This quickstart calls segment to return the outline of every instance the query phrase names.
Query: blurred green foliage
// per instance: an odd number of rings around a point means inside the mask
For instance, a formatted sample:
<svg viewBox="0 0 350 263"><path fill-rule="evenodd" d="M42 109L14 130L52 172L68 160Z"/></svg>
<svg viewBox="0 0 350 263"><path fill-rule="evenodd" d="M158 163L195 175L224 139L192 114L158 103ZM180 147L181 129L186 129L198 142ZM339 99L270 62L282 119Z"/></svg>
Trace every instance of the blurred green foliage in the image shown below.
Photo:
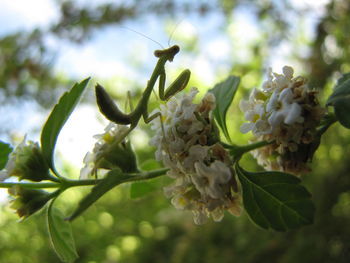
<svg viewBox="0 0 350 263"><path fill-rule="evenodd" d="M161 189L141 198L130 200L128 184L110 192L72 224L79 256L78 262L90 263L135 262L168 262L172 263L189 262L308 262L350 262L350 164L348 160L350 153L350 132L336 123L326 134L314 158L313 173L303 177L303 184L312 192L316 208L315 224L285 233L261 230L250 222L245 213L239 219L227 214L221 223L209 223L203 226L194 225L191 214L177 211L164 196ZM4 91L3 104L10 98L31 97L44 106L51 106L57 98L57 88L64 87L67 82L52 72L55 51L45 45L44 36L50 34L76 42L82 43L91 37L94 31L113 24L117 25L126 20L136 20L147 15L158 15L160 19L171 18L176 21L186 15L197 14L204 21L211 12L220 12L223 18L221 30L225 33L239 8L248 8L252 10L257 23L261 24L261 37L248 46L250 59L232 62L232 74L242 76L241 89L228 113L232 120L229 128L233 141L244 143L249 138L237 132L242 119L237 105L238 100L261 82L261 71L268 57L273 55L273 47L286 40L298 50L300 40L287 38L291 29L298 21L289 22L287 16L298 12L289 1L247 1L243 0L231 1L222 0L214 1L144 1L130 1L126 4L108 4L91 7L77 6L74 1L56 1L61 7L61 18L47 30L36 29L31 32L20 32L0 38L0 88ZM309 51L302 55L296 51L292 54L304 69L310 85L326 92L335 77L350 70L350 2L346 0L331 0L317 23L315 35L308 43ZM60 262L50 246L44 218L40 213L19 223L17 216L7 207L2 207L0 213L0 262L13 263ZM87 193L88 189L72 189L56 202L66 214L70 213L79 199ZM140 164L152 157L152 149L144 148L138 151ZM244 166L254 170L259 170L251 156L244 157ZM158 184L165 185L168 180L162 177ZM193 82L200 85L200 78L195 76ZM308 14L308 10L304 10L298 17ZM233 45L236 39L232 38Z"/></svg>

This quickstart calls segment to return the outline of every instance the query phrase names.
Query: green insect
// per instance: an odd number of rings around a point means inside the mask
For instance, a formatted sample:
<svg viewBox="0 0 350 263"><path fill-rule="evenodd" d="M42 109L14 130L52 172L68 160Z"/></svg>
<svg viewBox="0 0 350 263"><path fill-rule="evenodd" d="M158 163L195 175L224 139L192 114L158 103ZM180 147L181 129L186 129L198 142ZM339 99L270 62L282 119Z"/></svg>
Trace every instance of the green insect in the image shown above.
<svg viewBox="0 0 350 263"><path fill-rule="evenodd" d="M169 48L161 50L155 50L154 55L159 59L149 80L141 98L136 106L137 107L128 114L123 113L113 101L103 87L98 84L95 89L97 101L97 103L102 114L109 120L118 124L126 125L130 125L130 127L126 133L120 137L124 138L136 127L142 116L146 124L158 117L162 116L159 112L149 116L148 109L148 103L150 96L158 78L159 78L159 98L163 101L167 100L178 92L184 89L187 85L189 81L191 72L187 69L183 71L169 87L165 90L166 73L165 72L165 65L167 61L172 62L175 56L180 50L179 46L175 45Z"/></svg>

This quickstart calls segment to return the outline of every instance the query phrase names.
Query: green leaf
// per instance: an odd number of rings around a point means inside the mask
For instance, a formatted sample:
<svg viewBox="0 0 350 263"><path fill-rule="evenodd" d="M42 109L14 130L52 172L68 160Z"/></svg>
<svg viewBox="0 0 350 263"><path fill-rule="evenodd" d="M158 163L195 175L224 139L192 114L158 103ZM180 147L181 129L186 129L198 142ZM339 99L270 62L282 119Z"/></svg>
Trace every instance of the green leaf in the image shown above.
<svg viewBox="0 0 350 263"><path fill-rule="evenodd" d="M1 141L0 142L0 170L2 170L5 166L8 160L9 155L12 151L13 150L11 146L8 144Z"/></svg>
<svg viewBox="0 0 350 263"><path fill-rule="evenodd" d="M314 212L315 208L311 200L311 195L304 187L300 185L300 179L292 175L280 172L263 172L255 173L247 172L236 164L236 171L242 186L243 194L243 203L246 210L251 219L259 226L266 229L271 228L278 231L284 231L313 223Z"/></svg>
<svg viewBox="0 0 350 263"><path fill-rule="evenodd" d="M137 182L132 183L130 189L130 198L135 199L140 198L144 196L160 189L165 185L165 181L169 177L163 177L161 178L154 178L150 180L147 181ZM161 168L161 166L159 162L153 159L149 159L144 162L140 164L140 166L141 170L145 171L149 171L154 170Z"/></svg>
<svg viewBox="0 0 350 263"><path fill-rule="evenodd" d="M55 170L53 160L53 155L56 142L60 131L74 109L79 100L82 93L87 85L89 78L88 78L79 83L75 84L71 90L63 94L59 101L55 106L47 120L42 130L41 137L41 145L43 154L49 166L53 170Z"/></svg>
<svg viewBox="0 0 350 263"><path fill-rule="evenodd" d="M160 184L154 180L146 182L136 182L131 185L130 192L130 198L134 199L142 197L146 195L159 189L158 185Z"/></svg>
<svg viewBox="0 0 350 263"><path fill-rule="evenodd" d="M229 135L227 128L226 121L226 114L228 109L231 104L236 92L241 78L234 76L229 76L226 80L215 85L213 89L209 90L209 92L213 93L216 99L216 107L213 112L214 117L218 124L221 128L227 140L231 141Z"/></svg>
<svg viewBox="0 0 350 263"><path fill-rule="evenodd" d="M337 83L338 86L341 85L350 79L350 72L348 73L343 74L338 80Z"/></svg>
<svg viewBox="0 0 350 263"><path fill-rule="evenodd" d="M101 181L92 188L91 192L84 197L79 203L77 208L68 219L69 220L71 221L80 215L94 203L107 192L119 184L120 184L126 181L124 180L130 179L130 176L124 174L119 170L116 169L109 172L108 173Z"/></svg>
<svg viewBox="0 0 350 263"><path fill-rule="evenodd" d="M134 173L138 172L137 160L136 155L131 145L131 141L124 143L112 144L113 147L108 147L108 149L104 151L103 157L100 158L99 163L99 168L103 168L108 170L112 170L116 167L126 173Z"/></svg>
<svg viewBox="0 0 350 263"><path fill-rule="evenodd" d="M53 207L53 200L49 206L47 210L47 224L51 243L56 253L63 262L74 262L78 257L76 250L70 223L64 219L63 214L57 208Z"/></svg>
<svg viewBox="0 0 350 263"><path fill-rule="evenodd" d="M149 159L143 162L139 165L141 170L146 171L158 169L162 167L160 163L160 162L157 161L153 159Z"/></svg>
<svg viewBox="0 0 350 263"><path fill-rule="evenodd" d="M345 127L349 129L350 129L350 97L346 98L337 100L338 101L334 103L334 112L339 122Z"/></svg>
<svg viewBox="0 0 350 263"><path fill-rule="evenodd" d="M345 127L349 129L350 129L350 77L350 73L347 73L342 76L338 81L331 96L329 97L327 101L327 105L329 105L334 106L335 114L339 122Z"/></svg>

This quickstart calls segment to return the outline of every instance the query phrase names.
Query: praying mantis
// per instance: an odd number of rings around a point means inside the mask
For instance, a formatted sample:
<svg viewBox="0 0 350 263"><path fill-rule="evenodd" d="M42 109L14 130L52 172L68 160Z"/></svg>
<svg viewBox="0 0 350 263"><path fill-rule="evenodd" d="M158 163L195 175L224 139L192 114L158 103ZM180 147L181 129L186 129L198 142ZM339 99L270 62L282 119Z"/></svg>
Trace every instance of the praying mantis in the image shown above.
<svg viewBox="0 0 350 263"><path fill-rule="evenodd" d="M126 133L121 136L123 139L135 128L142 117L147 124L157 117L161 117L160 111L150 116L148 112L148 101L158 78L159 78L159 98L164 102L186 87L189 81L191 72L188 68L182 71L172 84L165 90L166 73L165 72L165 65L167 61L172 62L175 56L180 50L179 45L175 45L166 49L154 51L154 55L159 59L143 93L135 109L130 112L131 113L126 114L121 111L101 85L97 84L95 88L97 103L100 111L107 119L115 123L123 125L130 125L130 126Z"/></svg>

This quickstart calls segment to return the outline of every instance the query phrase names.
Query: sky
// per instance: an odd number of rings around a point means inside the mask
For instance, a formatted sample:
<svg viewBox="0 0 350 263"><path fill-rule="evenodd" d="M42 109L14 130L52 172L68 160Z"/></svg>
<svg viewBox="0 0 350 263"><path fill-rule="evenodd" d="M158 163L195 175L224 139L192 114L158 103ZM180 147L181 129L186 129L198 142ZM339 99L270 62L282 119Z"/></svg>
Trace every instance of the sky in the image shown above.
<svg viewBox="0 0 350 263"><path fill-rule="evenodd" d="M132 31L142 32L167 48L169 39L167 32L160 28L156 19L146 19L141 23L125 23L125 28L107 27L96 32L90 40L83 44L78 45L67 41L56 39L51 36L46 37L47 44L59 52L54 67L56 72L65 75L81 80L89 76L93 76L92 83L105 79L112 79L116 76L122 76L128 79L140 79L139 83L146 83L148 75L140 72L133 64L147 65L140 70L151 73L156 61L153 55L153 51L160 48L156 43ZM74 148L63 155L74 165L81 165L85 153L92 148L95 141L92 136L103 132L104 124L101 120L96 118L99 114L96 109L89 106L79 106L72 115L60 134L58 145L58 151L68 148ZM1 0L0 5L0 23L4 26L0 27L0 36L21 30L30 30L36 27L44 28L58 19L58 11L54 1L45 0L24 1ZM207 58L215 57L219 59L224 59L226 53L229 49L228 42L221 37L216 37L204 47L202 52L195 58L177 56L172 64L168 67L170 74L185 63L190 68L195 68L197 74L203 76L203 80L208 83L213 83L215 79L211 64ZM6 117L16 122L16 136L20 137L24 135L29 127L41 126L45 119L47 113L41 112L39 107L28 102L21 105L13 115ZM219 21L213 20L212 25L208 24L206 29L197 25L201 22L194 17L189 20L182 19L176 26L172 41L176 40L177 36L184 35L188 37L200 35L205 31L207 35L211 34L216 25ZM135 53L136 49L138 54L135 61L128 63L131 55ZM28 139L38 140L38 134L29 134ZM10 111L4 107L0 109L0 114ZM128 91L128 87L117 86L118 89ZM102 2L94 0L89 3ZM86 116L95 116L92 118L86 118ZM92 90L86 91L92 93Z"/></svg>
<svg viewBox="0 0 350 263"><path fill-rule="evenodd" d="M139 31L158 42L167 47L170 33L159 27L158 21L149 17L141 22L131 22L123 25L133 30L120 27L107 27L95 33L91 40L80 46L48 36L46 40L48 44L58 51L57 61L54 66L56 72L70 76L81 80L92 75L94 80L112 79L116 76L123 76L128 79L140 79L140 83L146 83L147 77L136 68L133 63L145 65L146 71L150 73L156 61L152 54L154 49L159 49L158 45L131 30ZM215 34L222 18L213 16L206 24L206 28L202 26L203 21L195 16L183 18L177 25L171 25L176 28L170 43L181 41L181 36L191 37L200 39L200 52L195 56L178 55L168 68L170 73L184 64L194 70L196 75L202 76L203 82L210 86L216 81L215 75L219 71L229 70L230 64L226 55L232 51L229 37ZM102 133L106 122L102 122L96 107L80 104L63 129L58 142L58 152L75 167L81 167L83 158L87 151L91 151L95 142L93 135ZM54 0L0 0L0 36L22 30L30 30L36 27L46 28L49 24L58 20L59 13ZM248 54L244 50L244 46L258 35L259 28L250 14L244 9L238 9L234 17L235 21L232 33L242 37L238 37L237 48L241 48L243 52L237 52L237 59L247 59ZM48 112L44 112L33 103L29 102L21 105L11 117L16 123L16 132L18 136L22 136L32 127L41 126L47 117ZM310 0L292 0L291 2L299 8L312 7L315 11L311 16L306 18L306 34L313 35L312 29L318 18L324 11L324 6L329 0L314 1ZM287 44L282 44L267 65L280 70L286 63L290 50ZM82 4L96 4L109 1L97 0L78 0ZM10 110L1 106L0 115L4 116ZM28 134L28 138L38 141L38 134ZM143 135L140 133L133 137L138 138L140 142L145 142ZM129 63L131 54L135 54L137 50L136 61ZM117 87L126 91L129 87ZM86 92L93 93L91 89Z"/></svg>

